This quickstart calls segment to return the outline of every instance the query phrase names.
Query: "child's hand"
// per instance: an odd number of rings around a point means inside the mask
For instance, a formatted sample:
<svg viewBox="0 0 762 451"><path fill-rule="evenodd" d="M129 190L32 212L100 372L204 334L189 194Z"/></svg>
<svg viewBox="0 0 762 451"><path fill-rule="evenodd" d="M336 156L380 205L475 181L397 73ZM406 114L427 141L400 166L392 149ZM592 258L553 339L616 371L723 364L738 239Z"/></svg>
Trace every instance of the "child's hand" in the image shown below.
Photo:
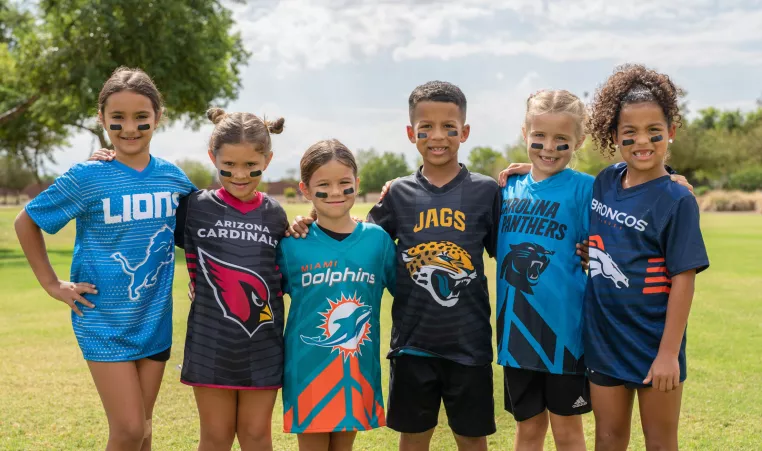
<svg viewBox="0 0 762 451"><path fill-rule="evenodd" d="M531 169L531 164L527 163L512 163L504 170L500 172L498 179L498 183L500 187L504 187L506 183L508 177L512 175L521 175L528 174Z"/></svg>
<svg viewBox="0 0 762 451"><path fill-rule="evenodd" d="M397 178L394 179L386 182L381 191L378 203L380 203L388 192L393 182L397 180Z"/></svg>
<svg viewBox="0 0 762 451"><path fill-rule="evenodd" d="M685 177L681 175L674 174L670 176L670 177L672 181L677 183L685 187L690 190L690 191L695 197L694 189L693 185L690 184Z"/></svg>
<svg viewBox="0 0 762 451"><path fill-rule="evenodd" d="M195 298L195 289L191 281L189 281L188 286L188 297L191 302L193 302Z"/></svg>
<svg viewBox="0 0 762 451"><path fill-rule="evenodd" d="M665 353L659 352L650 369L647 376L642 384L652 383L653 388L663 392L668 392L678 387L680 383L680 369L677 355L669 355Z"/></svg>
<svg viewBox="0 0 762 451"><path fill-rule="evenodd" d="M309 225L315 221L310 217L296 216L292 224L288 229L285 234L286 237L290 236L296 238L305 238L309 229Z"/></svg>
<svg viewBox="0 0 762 451"><path fill-rule="evenodd" d="M48 294L52 297L68 305L78 316L83 317L82 313L76 304L77 302L89 308L93 308L96 306L80 295L83 293L97 294L98 292L94 285L87 283L77 283L58 280L45 287Z"/></svg>
<svg viewBox="0 0 762 451"><path fill-rule="evenodd" d="M365 222L365 218L360 218L355 216L351 216L351 218L354 222L358 223L362 223Z"/></svg>
<svg viewBox="0 0 762 451"><path fill-rule="evenodd" d="M101 148L93 153L89 158L88 161L112 161L115 156L115 151L105 148Z"/></svg>
<svg viewBox="0 0 762 451"><path fill-rule="evenodd" d="M581 244L577 242L576 247L577 248L576 253L581 259L581 264L584 270L589 270L589 244L588 240L583 240Z"/></svg>

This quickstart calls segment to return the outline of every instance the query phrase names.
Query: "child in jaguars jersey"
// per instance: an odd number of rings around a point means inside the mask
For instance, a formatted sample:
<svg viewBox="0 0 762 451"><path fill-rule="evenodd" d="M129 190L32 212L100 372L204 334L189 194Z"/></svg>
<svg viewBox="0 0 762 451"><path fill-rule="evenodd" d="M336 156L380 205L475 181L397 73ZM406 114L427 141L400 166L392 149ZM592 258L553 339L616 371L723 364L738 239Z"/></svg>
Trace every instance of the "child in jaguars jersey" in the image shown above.
<svg viewBox="0 0 762 451"><path fill-rule="evenodd" d="M288 238L281 242L279 261L284 291L290 294L291 301L285 336L285 376L283 385L284 431L298 434L299 449L303 451L351 450L357 432L385 426L381 378L379 333L381 300L384 288L393 289L395 283L396 247L385 231L376 225L355 222L349 214L355 200L359 182L356 163L351 152L337 140L326 140L312 145L305 153L300 163L301 177L300 189L313 204L317 220L308 232L309 239L303 240Z"/></svg>
<svg viewBox="0 0 762 451"><path fill-rule="evenodd" d="M639 65L626 65L619 68L596 93L588 128L602 153L619 151L624 161L602 171L595 179L590 222L590 275L584 305L584 345L596 425L596 449L623 450L628 447L633 403L637 392L643 430L648 448L678 450L678 427L683 383L686 378L685 332L693 295L696 274L707 268L709 263L700 229L698 204L688 189L670 182L663 163L680 121L679 106L680 91L668 77Z"/></svg>
<svg viewBox="0 0 762 451"><path fill-rule="evenodd" d="M587 277L576 253L576 244L587 240L589 225L588 207L592 194L593 177L567 168L573 155L584 142L585 106L578 97L565 90L539 92L529 97L522 132L531 164L529 173L510 177L501 192L502 203L497 244L497 343L498 363L504 367L505 408L517 420L516 450L542 450L549 422L558 450L585 450L581 415L591 410L588 382L586 378L582 344L582 305Z"/></svg>
<svg viewBox="0 0 762 451"><path fill-rule="evenodd" d="M73 329L102 401L109 423L108 449L151 449L151 417L172 343L172 284L174 268L173 236L179 199L196 189L179 168L150 154L150 140L162 114L161 95L149 77L139 69L118 68L104 85L98 99L98 116L115 148L115 162L91 162L75 165L26 206L16 219L15 228L23 250L40 284L51 296L71 307ZM69 283L59 279L49 262L41 229L52 235L74 219L78 223Z"/></svg>

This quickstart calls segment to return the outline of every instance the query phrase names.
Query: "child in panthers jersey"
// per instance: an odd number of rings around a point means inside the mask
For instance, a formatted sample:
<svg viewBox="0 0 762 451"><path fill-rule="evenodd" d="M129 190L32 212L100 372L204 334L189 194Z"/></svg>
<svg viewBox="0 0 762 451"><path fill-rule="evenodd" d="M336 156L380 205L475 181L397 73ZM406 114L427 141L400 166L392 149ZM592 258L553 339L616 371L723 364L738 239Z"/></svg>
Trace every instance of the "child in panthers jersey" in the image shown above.
<svg viewBox="0 0 762 451"><path fill-rule="evenodd" d="M307 150L301 161L301 189L307 199L312 200L317 221L310 229L306 240L286 239L281 243L279 265L283 278L284 291L290 294L291 301L285 336L285 376L283 388L284 428L286 432L297 433L300 450L338 451L351 449L357 432L385 426L381 380L379 336L381 299L384 287L393 288L395 283L395 246L390 237L379 226L355 222L349 214L355 200L358 187L357 168L353 155L344 145L335 140L317 142Z"/></svg>
<svg viewBox="0 0 762 451"><path fill-rule="evenodd" d="M39 282L51 296L67 304L72 310L73 329L98 391L109 422L108 449L150 449L152 436L151 417L172 343L172 284L175 264L173 236L179 199L196 189L179 168L150 154L150 141L163 113L161 95L149 77L139 69L118 68L106 82L99 95L98 116L115 148L115 161L111 163L95 161L75 165L26 206L16 219L16 229L20 243ZM41 229L50 234L56 233L74 218L78 224L69 282L59 280L49 262Z"/></svg>

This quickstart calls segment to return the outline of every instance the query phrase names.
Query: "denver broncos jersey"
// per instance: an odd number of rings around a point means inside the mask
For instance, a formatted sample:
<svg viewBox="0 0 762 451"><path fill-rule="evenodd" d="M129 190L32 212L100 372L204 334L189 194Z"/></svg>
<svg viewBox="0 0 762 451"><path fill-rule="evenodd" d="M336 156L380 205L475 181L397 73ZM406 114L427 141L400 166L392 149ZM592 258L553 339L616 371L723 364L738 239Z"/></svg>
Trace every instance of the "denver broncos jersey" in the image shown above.
<svg viewBox="0 0 762 451"><path fill-rule="evenodd" d="M642 383L657 355L664 329L672 276L691 270L700 272L708 267L709 263L699 224L699 210L695 199L689 190L673 182L666 176L626 189L622 188L622 179L627 169L626 163L618 163L602 171L595 180L591 207L590 246L590 267L584 307L584 343L586 364L590 370L630 382ZM682 382L686 377L685 338L684 334L678 357Z"/></svg>
<svg viewBox="0 0 762 451"><path fill-rule="evenodd" d="M195 189L183 172L171 163L152 156L150 163L140 172L118 162L89 162L75 165L26 206L26 212L41 229L50 234L56 233L70 221L76 218L76 233L70 277L71 281L91 283L97 286L98 294L83 295L95 305L93 309L81 308L82 318L72 313L73 328L85 360L110 362L136 360L167 350L172 344L172 284L174 272L174 234L179 199Z"/></svg>
<svg viewBox="0 0 762 451"><path fill-rule="evenodd" d="M381 300L384 286L394 288L395 268L395 245L386 233L376 225L359 223L350 235L341 241L333 239L318 227L311 227L307 239L285 239L281 245L279 263L283 276L284 291L290 294L291 300L285 336L286 347L285 374L283 389L284 431L294 433L312 433L365 430L386 426L381 381L379 333Z"/></svg>
<svg viewBox="0 0 762 451"><path fill-rule="evenodd" d="M589 206L592 196L593 176L567 169L543 181L535 182L530 174L510 177L501 192L502 201L497 250L497 343L498 361L500 365L559 374L585 374L582 344L582 310L587 277L576 254L576 244L588 238L589 224Z"/></svg>
<svg viewBox="0 0 762 451"><path fill-rule="evenodd" d="M369 221L379 225L398 241L397 263L397 287L392 309L393 323L390 356L405 354L427 355L444 358L465 365L482 365L492 362L492 352L489 296L482 255L486 249L490 256L494 255L499 213L499 187L492 178L470 172L463 165L460 172L452 181L441 187L434 186L424 177L420 168L416 173L396 180L383 200L372 208L368 216Z"/></svg>
<svg viewBox="0 0 762 451"><path fill-rule="evenodd" d="M199 191L188 198L186 210L179 208L176 241L184 243L188 271L195 290L195 297L189 312L181 381L188 385L218 388L249 389L276 389L282 385L283 358L283 303L278 269L276 265L276 249L286 230L287 222L285 211L277 202L261 192L250 202L244 203L222 189L216 191Z"/></svg>

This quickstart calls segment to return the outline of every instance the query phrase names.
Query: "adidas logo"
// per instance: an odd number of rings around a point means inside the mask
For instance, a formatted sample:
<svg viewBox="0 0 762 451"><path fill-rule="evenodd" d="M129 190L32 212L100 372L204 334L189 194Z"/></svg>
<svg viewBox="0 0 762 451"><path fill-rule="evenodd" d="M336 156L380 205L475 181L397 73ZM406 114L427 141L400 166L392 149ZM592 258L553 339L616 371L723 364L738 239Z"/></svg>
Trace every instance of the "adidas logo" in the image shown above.
<svg viewBox="0 0 762 451"><path fill-rule="evenodd" d="M587 405L588 403L580 396L573 405L572 408L579 408Z"/></svg>

